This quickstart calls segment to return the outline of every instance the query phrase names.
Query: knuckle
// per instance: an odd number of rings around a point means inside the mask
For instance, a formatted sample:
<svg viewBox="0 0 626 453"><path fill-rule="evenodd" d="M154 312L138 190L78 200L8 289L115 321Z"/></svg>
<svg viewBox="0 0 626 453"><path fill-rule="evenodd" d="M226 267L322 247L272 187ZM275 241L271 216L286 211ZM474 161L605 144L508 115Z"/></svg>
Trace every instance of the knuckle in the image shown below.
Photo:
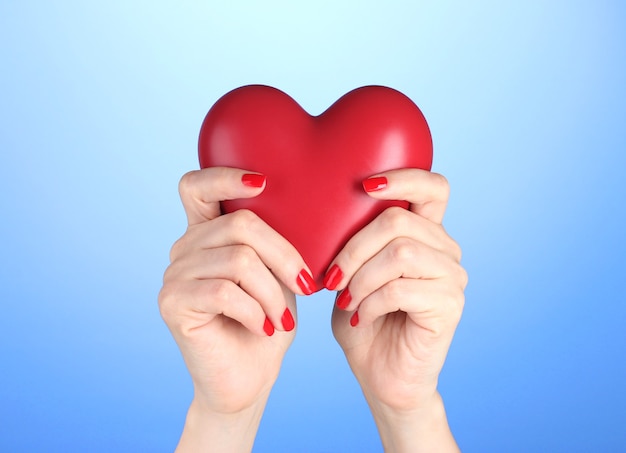
<svg viewBox="0 0 626 453"><path fill-rule="evenodd" d="M187 194L191 192L191 188L193 185L193 181L195 177L199 170L194 170L188 172L183 175L179 181L178 187L179 193L182 196Z"/></svg>
<svg viewBox="0 0 626 453"><path fill-rule="evenodd" d="M253 263L254 264L258 257L255 251L249 246L245 245L241 245L232 248L230 259L230 262L234 265L236 269L243 270L247 270L253 267Z"/></svg>
<svg viewBox="0 0 626 453"><path fill-rule="evenodd" d="M186 248L186 237L184 234L183 236L174 242L170 250L169 259L170 257L170 263L172 263L176 261L176 259L182 255L182 251Z"/></svg>
<svg viewBox="0 0 626 453"><path fill-rule="evenodd" d="M176 284L170 282L163 285L159 293L158 298L158 304L160 313L163 319L169 324L174 317L176 306L176 300L179 293L178 288Z"/></svg>
<svg viewBox="0 0 626 453"><path fill-rule="evenodd" d="M174 280L175 280L175 277L178 273L176 267L177 269L177 261L174 261L165 269L163 277L163 283L165 284Z"/></svg>
<svg viewBox="0 0 626 453"><path fill-rule="evenodd" d="M465 290L469 282L469 276L467 270L463 267L459 265L458 267L458 271L459 275L458 278L460 282L460 286L462 290Z"/></svg>
<svg viewBox="0 0 626 453"><path fill-rule="evenodd" d="M444 176L438 173L432 173L433 177L432 181L436 188L438 193L440 193L442 198L447 200L449 196L450 192L450 185L448 179Z"/></svg>
<svg viewBox="0 0 626 453"><path fill-rule="evenodd" d="M409 227L409 211L400 207L395 206L387 209L382 213L380 219L382 226L385 230L391 231L396 236L403 234Z"/></svg>
<svg viewBox="0 0 626 453"><path fill-rule="evenodd" d="M248 231L254 228L257 224L259 220L258 216L251 211L247 209L241 209L229 214L230 228L234 231L239 233Z"/></svg>
<svg viewBox="0 0 626 453"><path fill-rule="evenodd" d="M418 246L415 242L407 238L396 238L390 243L389 248L390 259L395 262L406 262L413 261L417 254L417 250Z"/></svg>
<svg viewBox="0 0 626 453"><path fill-rule="evenodd" d="M228 280L214 280L211 285L210 292L211 297L219 304L228 304L232 300L234 284Z"/></svg>

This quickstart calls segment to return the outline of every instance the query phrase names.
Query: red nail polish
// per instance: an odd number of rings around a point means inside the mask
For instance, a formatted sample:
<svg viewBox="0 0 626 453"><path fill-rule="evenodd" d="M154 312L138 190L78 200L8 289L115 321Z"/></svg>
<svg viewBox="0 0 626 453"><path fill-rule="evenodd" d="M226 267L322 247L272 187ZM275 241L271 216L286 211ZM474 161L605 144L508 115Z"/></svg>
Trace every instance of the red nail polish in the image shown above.
<svg viewBox="0 0 626 453"><path fill-rule="evenodd" d="M345 288L338 297L336 301L336 304L339 309L345 310L351 301L352 297L348 288Z"/></svg>
<svg viewBox="0 0 626 453"><path fill-rule="evenodd" d="M364 190L367 192L379 191L386 188L388 182L386 177L382 176L378 177L374 177L366 179L362 182Z"/></svg>
<svg viewBox="0 0 626 453"><path fill-rule="evenodd" d="M353 328L354 327L358 324L359 320L358 311L355 311L350 320L350 324Z"/></svg>
<svg viewBox="0 0 626 453"><path fill-rule="evenodd" d="M281 320L283 327L285 331L289 331L293 330L295 326L295 322L293 317L289 309L290 308L286 308L281 318Z"/></svg>
<svg viewBox="0 0 626 453"><path fill-rule="evenodd" d="M266 176L261 174L244 174L241 179L244 186L255 188L260 188L264 185L266 180Z"/></svg>
<svg viewBox="0 0 626 453"><path fill-rule="evenodd" d="M325 287L329 290L334 290L341 280L343 276L343 273L337 264L334 264L324 278L323 283Z"/></svg>
<svg viewBox="0 0 626 453"><path fill-rule="evenodd" d="M266 317L263 328L264 332L269 336L271 336L273 335L275 330L273 325L269 319L270 318Z"/></svg>
<svg viewBox="0 0 626 453"><path fill-rule="evenodd" d="M297 283L300 288L305 295L311 295L316 291L316 287L315 282L310 274L303 268L298 275L297 279Z"/></svg>

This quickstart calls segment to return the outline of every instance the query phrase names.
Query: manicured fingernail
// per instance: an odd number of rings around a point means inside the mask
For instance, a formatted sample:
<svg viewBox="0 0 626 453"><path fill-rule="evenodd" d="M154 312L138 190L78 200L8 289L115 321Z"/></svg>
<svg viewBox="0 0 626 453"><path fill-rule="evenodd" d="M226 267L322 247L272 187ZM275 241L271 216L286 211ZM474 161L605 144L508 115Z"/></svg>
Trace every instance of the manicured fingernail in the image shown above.
<svg viewBox="0 0 626 453"><path fill-rule="evenodd" d="M305 295L311 295L316 291L316 287L315 282L310 274L303 268L298 275L297 279L297 283L300 288Z"/></svg>
<svg viewBox="0 0 626 453"><path fill-rule="evenodd" d="M264 332L269 336L271 336L273 335L275 330L273 325L269 319L270 318L266 317L263 328Z"/></svg>
<svg viewBox="0 0 626 453"><path fill-rule="evenodd" d="M283 327L285 331L289 331L293 330L295 326L295 322L293 317L289 309L290 308L286 308L281 318L281 320Z"/></svg>
<svg viewBox="0 0 626 453"><path fill-rule="evenodd" d="M362 182L364 190L367 192L379 191L387 187L388 182L386 177L382 176L378 177L374 177L366 179Z"/></svg>
<svg viewBox="0 0 626 453"><path fill-rule="evenodd" d="M334 290L341 280L343 276L343 273L337 264L334 264L324 278L323 283L325 287L329 290Z"/></svg>
<svg viewBox="0 0 626 453"><path fill-rule="evenodd" d="M358 324L359 320L358 311L355 311L351 318L350 319L350 324L353 328L354 327Z"/></svg>
<svg viewBox="0 0 626 453"><path fill-rule="evenodd" d="M255 188L260 188L264 185L266 180L266 176L261 174L244 174L241 179L244 186Z"/></svg>
<svg viewBox="0 0 626 453"><path fill-rule="evenodd" d="M336 301L336 304L339 309L345 310L351 301L352 299L350 292L348 288L345 288L338 297Z"/></svg>

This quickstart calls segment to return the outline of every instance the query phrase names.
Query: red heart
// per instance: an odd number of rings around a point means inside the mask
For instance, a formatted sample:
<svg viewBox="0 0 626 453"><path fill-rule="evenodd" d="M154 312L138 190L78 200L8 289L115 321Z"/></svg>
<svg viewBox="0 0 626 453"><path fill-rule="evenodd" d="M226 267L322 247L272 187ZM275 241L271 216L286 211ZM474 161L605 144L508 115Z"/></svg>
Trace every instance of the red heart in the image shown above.
<svg viewBox="0 0 626 453"><path fill-rule="evenodd" d="M288 95L269 86L253 85L238 88L224 95L209 111L202 125L199 138L200 167L224 166L244 169L265 174L267 178L266 189L256 198L222 202L222 210L226 213L245 208L254 212L294 245L310 268L318 288L322 288L322 280L329 264L350 238L386 208L392 206L409 207L406 201L376 201L363 191L362 180L383 171L401 168L418 168L430 170L432 159L432 140L426 120L419 109L408 97L393 89L379 86L361 87L346 94L319 116L311 116Z"/></svg>

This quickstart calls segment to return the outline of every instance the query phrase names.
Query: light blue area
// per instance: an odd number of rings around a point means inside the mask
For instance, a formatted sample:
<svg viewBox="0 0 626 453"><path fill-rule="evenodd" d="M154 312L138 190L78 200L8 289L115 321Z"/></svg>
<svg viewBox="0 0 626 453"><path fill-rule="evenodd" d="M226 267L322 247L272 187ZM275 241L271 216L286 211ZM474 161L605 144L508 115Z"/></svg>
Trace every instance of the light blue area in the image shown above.
<svg viewBox="0 0 626 453"><path fill-rule="evenodd" d="M385 84L405 92L423 109L435 140L435 170L448 176L453 189L445 226L464 248L464 263L470 275L466 309L440 380L451 425L463 451L620 451L626 449L626 432L623 428L626 395L625 198L624 170L626 147L626 10L620 1L431 2L216 2L42 2L9 0L0 3L0 358L0 451L171 451L176 444L191 395L191 385L179 353L159 315L155 301L171 243L184 232L185 219L177 194L177 180L187 170L197 168L196 143L200 123L213 102L228 90L247 83L269 83L289 93L311 113L319 113L345 92L363 84ZM332 296L327 292L299 301L299 331L264 416L255 451L342 452L381 451L377 433L359 389L329 331Z"/></svg>

